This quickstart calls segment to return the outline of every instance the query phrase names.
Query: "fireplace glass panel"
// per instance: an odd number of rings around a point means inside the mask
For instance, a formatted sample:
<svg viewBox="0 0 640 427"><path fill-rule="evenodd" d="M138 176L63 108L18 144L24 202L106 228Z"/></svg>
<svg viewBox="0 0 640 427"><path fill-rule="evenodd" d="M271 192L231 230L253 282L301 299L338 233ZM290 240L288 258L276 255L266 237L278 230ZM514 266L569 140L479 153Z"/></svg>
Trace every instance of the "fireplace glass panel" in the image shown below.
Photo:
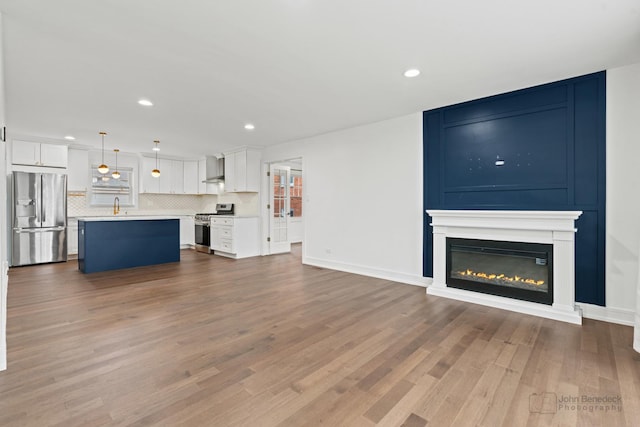
<svg viewBox="0 0 640 427"><path fill-rule="evenodd" d="M552 303L552 245L515 242L504 242L483 240L447 238L447 285L459 288L537 302Z"/></svg>

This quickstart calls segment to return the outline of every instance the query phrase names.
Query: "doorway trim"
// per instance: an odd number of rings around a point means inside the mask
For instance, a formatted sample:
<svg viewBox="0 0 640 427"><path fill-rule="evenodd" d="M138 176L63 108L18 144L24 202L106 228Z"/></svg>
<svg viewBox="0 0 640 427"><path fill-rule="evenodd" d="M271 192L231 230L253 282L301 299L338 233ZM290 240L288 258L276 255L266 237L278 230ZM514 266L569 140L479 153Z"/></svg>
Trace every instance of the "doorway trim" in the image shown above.
<svg viewBox="0 0 640 427"><path fill-rule="evenodd" d="M262 164L261 177L262 175L261 184L260 211L261 219L261 252L263 256L272 254L268 240L270 233L270 211L266 206L271 203L270 196L271 192L269 186L270 178L268 175L271 165L285 164L294 161L301 165L302 175L302 181L303 207L305 204L306 199L305 195L307 190L306 175L303 156L295 156L279 160L274 160L264 161ZM305 257L305 248L306 232L303 219L302 257L303 261Z"/></svg>

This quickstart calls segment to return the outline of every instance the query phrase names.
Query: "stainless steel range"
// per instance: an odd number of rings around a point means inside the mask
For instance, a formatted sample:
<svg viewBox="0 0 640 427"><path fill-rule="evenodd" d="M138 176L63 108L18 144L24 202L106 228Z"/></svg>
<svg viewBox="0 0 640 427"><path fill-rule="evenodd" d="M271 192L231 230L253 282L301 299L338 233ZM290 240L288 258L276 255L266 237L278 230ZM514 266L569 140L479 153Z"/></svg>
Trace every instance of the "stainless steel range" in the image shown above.
<svg viewBox="0 0 640 427"><path fill-rule="evenodd" d="M195 216L195 249L200 252L211 253L210 244L210 229L211 217L218 215L234 215L234 204L216 204L216 212L208 213L197 213Z"/></svg>

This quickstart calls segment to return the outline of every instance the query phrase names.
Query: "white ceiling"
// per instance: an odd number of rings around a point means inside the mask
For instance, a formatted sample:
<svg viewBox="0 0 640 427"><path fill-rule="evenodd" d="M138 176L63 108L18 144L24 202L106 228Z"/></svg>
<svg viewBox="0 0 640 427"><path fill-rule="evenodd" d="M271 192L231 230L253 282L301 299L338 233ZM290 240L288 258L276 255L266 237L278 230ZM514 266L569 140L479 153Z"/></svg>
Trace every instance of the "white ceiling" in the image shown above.
<svg viewBox="0 0 640 427"><path fill-rule="evenodd" d="M6 119L9 135L24 135L61 140L64 135L75 135L77 143L100 147L99 130L107 131L106 148L131 152L150 151L153 139L160 139L163 154L190 156L212 154L240 145L265 146L614 67L640 62L640 0L448 0L6 0L0 0L2 16L6 99ZM423 73L413 80L403 77L404 70L417 66ZM137 99L148 98L156 105L147 108L137 105ZM242 128L249 121L257 127L250 133Z"/></svg>

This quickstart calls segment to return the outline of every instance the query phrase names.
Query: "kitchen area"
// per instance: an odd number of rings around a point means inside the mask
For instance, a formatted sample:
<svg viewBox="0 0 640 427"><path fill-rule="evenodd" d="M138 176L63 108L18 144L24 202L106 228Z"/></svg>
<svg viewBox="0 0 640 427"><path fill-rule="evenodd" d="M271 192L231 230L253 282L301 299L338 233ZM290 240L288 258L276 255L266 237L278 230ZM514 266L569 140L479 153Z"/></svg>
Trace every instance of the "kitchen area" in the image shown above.
<svg viewBox="0 0 640 427"><path fill-rule="evenodd" d="M260 255L260 149L245 147L211 156L178 158L174 156L161 156L153 149L148 153L129 153L118 150L97 150L77 144L66 144L55 141L40 142L35 138L15 138L7 144L7 167L9 196L14 200L8 213L10 233L14 238L11 267L79 258L81 270L84 262L83 227L100 223L113 227L115 223L135 221L140 224L149 223L153 220L176 220L176 242L180 249L195 249L204 254L223 256L229 258L243 258ZM36 234L29 224L41 220L44 215L42 200L19 192L23 189L37 186L17 183L50 176L56 177L57 187L47 192L53 210L57 211L55 242L32 238ZM107 174L99 170L106 164L110 165ZM164 258L169 262L176 257L172 254Z"/></svg>

